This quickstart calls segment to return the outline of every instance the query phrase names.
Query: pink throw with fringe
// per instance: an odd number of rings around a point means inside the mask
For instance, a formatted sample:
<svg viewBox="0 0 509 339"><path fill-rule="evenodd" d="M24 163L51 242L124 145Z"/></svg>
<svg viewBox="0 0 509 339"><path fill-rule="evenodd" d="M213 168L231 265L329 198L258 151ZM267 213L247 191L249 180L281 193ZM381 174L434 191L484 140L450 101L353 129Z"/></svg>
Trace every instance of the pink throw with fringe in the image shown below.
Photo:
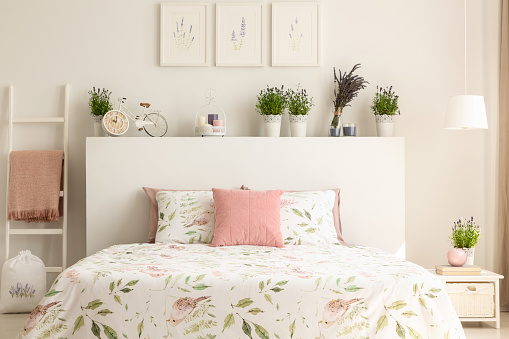
<svg viewBox="0 0 509 339"><path fill-rule="evenodd" d="M33 151L13 151L10 155L10 170L9 203L8 219L29 222L56 222L62 214L59 208L62 173L63 151L59 150L35 150Z"/></svg>

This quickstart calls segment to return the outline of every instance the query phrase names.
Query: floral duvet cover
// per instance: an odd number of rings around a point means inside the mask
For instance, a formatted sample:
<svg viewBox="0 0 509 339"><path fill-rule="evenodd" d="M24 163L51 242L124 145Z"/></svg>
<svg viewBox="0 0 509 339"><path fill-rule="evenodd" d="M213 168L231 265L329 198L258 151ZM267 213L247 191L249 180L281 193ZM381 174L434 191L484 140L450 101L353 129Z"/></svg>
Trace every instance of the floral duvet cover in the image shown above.
<svg viewBox="0 0 509 339"><path fill-rule="evenodd" d="M63 272L28 319L18 338L198 338L202 339L229 338L465 338L462 327L440 282L421 267L376 249L359 247L302 245L279 248L248 246L221 247L216 248L200 244L183 245L169 244L132 244L113 246L84 259Z"/></svg>

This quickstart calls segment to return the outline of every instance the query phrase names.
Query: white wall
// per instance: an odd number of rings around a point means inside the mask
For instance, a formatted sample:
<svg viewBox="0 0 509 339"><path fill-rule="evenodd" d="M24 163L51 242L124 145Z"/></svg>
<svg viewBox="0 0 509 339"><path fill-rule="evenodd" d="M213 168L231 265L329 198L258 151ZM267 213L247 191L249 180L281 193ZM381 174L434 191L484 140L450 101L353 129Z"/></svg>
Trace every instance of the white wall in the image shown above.
<svg viewBox="0 0 509 339"><path fill-rule="evenodd" d="M113 90L113 98L126 95L128 106L137 109L137 103L145 101L162 110L170 124L168 136L191 136L195 111L202 104L206 88L217 89L219 103L228 114L228 136L257 136L260 130L260 119L254 111L256 94L267 85L295 86L298 82L313 95L316 103L310 118L308 135L325 137L331 118L333 82L332 66L347 70L357 63L363 64L359 72L370 84L344 113L344 121L358 123L360 136L374 136L375 128L369 107L376 85L392 85L400 96L401 116L396 118L395 135L406 137L406 186L407 258L426 267L444 262L452 223L457 217L473 215L483 227L484 234L477 249L476 263L491 268L494 233L492 213L486 201L492 190L489 185L486 162L493 161L493 142L484 131L462 132L446 131L442 127L448 96L463 93L463 0L410 1L406 0L322 0L322 67L300 68L219 68L213 66L215 49L211 43L211 66L205 68L159 67L159 1L112 0L108 1L26 0L14 1L0 0L0 193L5 190L5 165L7 154L7 85L14 84L16 89L15 108L17 116L43 116L61 114L62 84L71 83L69 238L69 260L72 264L85 254L85 138L92 135L93 127L87 104L89 90L95 85ZM493 5L496 1L469 0L468 81L470 93L490 96L490 114L496 114L493 97L493 61L496 54L496 42L486 43L487 30L493 31L493 24L498 18L498 9ZM47 146L53 147L60 135L50 128L40 132L32 127L17 127L15 142L19 150L49 139ZM59 257L49 247L58 243L58 237L50 242L30 242L24 237L16 248L31 247L48 262ZM214 6L210 6L210 43L214 42ZM270 48L266 48L266 58L270 65ZM288 135L288 124L284 123L283 135ZM0 196L0 207L5 204L3 192ZM0 208L0 221L5 218L4 210ZM265 7L267 18L270 13L270 6ZM270 35L264 46L270 47ZM4 236L2 231L0 241L3 247ZM266 20L268 33L270 20Z"/></svg>
<svg viewBox="0 0 509 339"><path fill-rule="evenodd" d="M341 234L352 244L379 248L405 259L405 139L400 137L384 138L251 138L212 138L179 137L175 138L87 138L87 235L86 253L90 255L101 249L117 244L139 242L147 238L147 230L141 227L149 217L145 194L139 187L171 187L175 189L201 189L214 187L235 188L242 182L253 189L314 190L341 186L341 223L346 226ZM276 169L270 176L259 175L267 170L267 164ZM311 181L303 179L302 173L315 173L315 178ZM372 167L377 168L384 180L371 175ZM166 156L155 157L145 149L151 149ZM150 176L133 176L133 173L150 173ZM112 201L124 208L113 208ZM134 152L140 155L136 158L129 156ZM321 165L326 158L328 166ZM193 178L185 181L175 178ZM307 161L301 161L304 153ZM208 148L214 152L203 152ZM294 171L297 165L301 171ZM221 167L214 164L226 164ZM379 203L383 201L396 203Z"/></svg>

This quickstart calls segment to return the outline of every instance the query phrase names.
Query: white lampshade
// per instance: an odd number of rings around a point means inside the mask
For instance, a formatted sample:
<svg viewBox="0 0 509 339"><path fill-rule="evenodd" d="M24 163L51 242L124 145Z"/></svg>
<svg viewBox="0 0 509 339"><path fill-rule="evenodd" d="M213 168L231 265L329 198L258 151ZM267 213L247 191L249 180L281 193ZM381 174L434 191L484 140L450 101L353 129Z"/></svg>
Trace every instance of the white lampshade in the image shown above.
<svg viewBox="0 0 509 339"><path fill-rule="evenodd" d="M473 95L456 95L449 99L444 127L446 129L455 129L459 130L474 129L488 129L485 105L483 96Z"/></svg>

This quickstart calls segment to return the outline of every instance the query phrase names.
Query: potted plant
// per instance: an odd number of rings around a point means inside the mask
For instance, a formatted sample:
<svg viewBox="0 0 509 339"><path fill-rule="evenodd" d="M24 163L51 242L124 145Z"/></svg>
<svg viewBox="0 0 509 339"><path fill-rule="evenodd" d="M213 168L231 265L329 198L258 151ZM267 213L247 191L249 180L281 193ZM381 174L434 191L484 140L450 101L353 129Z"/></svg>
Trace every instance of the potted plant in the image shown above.
<svg viewBox="0 0 509 339"><path fill-rule="evenodd" d="M287 90L287 96L288 110L290 122L291 137L306 137L307 120L307 116L312 106L314 105L312 97L309 97L305 89L300 89L300 83L297 87L296 92L292 89Z"/></svg>
<svg viewBox="0 0 509 339"><path fill-rule="evenodd" d="M357 96L360 90L364 89L369 82L365 81L363 77L353 74L362 65L356 64L349 73L343 73L339 69L339 79L334 68L334 81L335 85L334 94L335 98L333 102L334 104L334 116L330 128L330 136L341 136L341 116L344 108L350 105L351 101Z"/></svg>
<svg viewBox="0 0 509 339"><path fill-rule="evenodd" d="M380 137L392 137L393 133L394 115L399 115L400 111L398 105L398 101L399 97L392 90L392 86L387 89L382 88L377 86L377 91L373 100L371 107L371 109L374 114L376 119L376 123L377 135Z"/></svg>
<svg viewBox="0 0 509 339"><path fill-rule="evenodd" d="M257 97L256 111L264 117L264 128L266 137L280 137L281 120L281 116L284 112L287 106L287 98L282 85L280 89L276 87L269 88L267 85L267 89L261 90Z"/></svg>
<svg viewBox="0 0 509 339"><path fill-rule="evenodd" d="M474 257L474 249L476 245L481 234L480 228L475 222L473 216L469 219L460 219L453 224L452 233L450 237L451 242L454 248L460 248L464 250L467 255L466 265L473 265Z"/></svg>
<svg viewBox="0 0 509 339"><path fill-rule="evenodd" d="M105 114L109 111L113 109L110 99L111 92L110 92L104 88L102 89L93 87L93 90L89 91L89 106L91 110L91 114L94 119L94 136L104 136L104 132L102 128L102 119Z"/></svg>

